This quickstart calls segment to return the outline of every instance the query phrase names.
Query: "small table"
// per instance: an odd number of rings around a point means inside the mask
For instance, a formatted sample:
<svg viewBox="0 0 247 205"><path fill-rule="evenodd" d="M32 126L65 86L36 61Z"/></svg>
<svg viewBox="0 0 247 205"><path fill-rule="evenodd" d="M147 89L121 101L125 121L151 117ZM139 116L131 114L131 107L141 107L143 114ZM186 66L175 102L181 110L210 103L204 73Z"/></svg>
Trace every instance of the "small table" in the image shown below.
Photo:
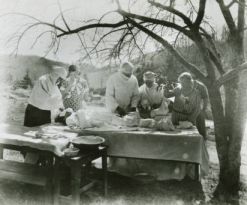
<svg viewBox="0 0 247 205"><path fill-rule="evenodd" d="M61 197L67 199L72 199L74 205L79 205L80 203L80 193L85 191L92 187L93 183L90 183L80 188L81 180L83 180L81 174L82 168L83 170L83 165L90 163L94 160L98 158L102 158L102 166L104 185L104 194L106 197L107 193L107 147L105 146L100 146L99 148L89 152L85 153L79 153L79 155L75 157L69 158L71 157L56 157L55 169L54 184L55 189L54 192L54 204L57 205L61 203L59 203L60 193L60 178L61 174L60 169L61 164L64 163L70 168L71 174L71 197Z"/></svg>
<svg viewBox="0 0 247 205"><path fill-rule="evenodd" d="M28 183L40 185L44 186L47 197L47 203L54 202L54 204L59 204L60 188L60 174L61 164L64 163L68 165L71 171L71 183L73 204L80 205L80 192L85 191L85 187L80 190L80 185L82 165L90 162L98 158L102 157L102 165L104 180L104 193L107 194L107 147L103 146L91 152L81 153L76 157L70 158L64 156L62 149L68 146L70 140L77 136L78 134L66 132L63 131L64 127L60 126L55 128L66 137L58 140L54 139L40 139L34 138L28 133L37 131L39 127L28 128L23 126L8 124L0 124L1 133L0 134L0 172L4 173L4 175L0 175L0 178L10 178L14 180L21 181ZM28 152L33 152L44 156L49 159L48 167L42 167L30 164L18 162L9 162L3 159L3 149L9 149Z"/></svg>

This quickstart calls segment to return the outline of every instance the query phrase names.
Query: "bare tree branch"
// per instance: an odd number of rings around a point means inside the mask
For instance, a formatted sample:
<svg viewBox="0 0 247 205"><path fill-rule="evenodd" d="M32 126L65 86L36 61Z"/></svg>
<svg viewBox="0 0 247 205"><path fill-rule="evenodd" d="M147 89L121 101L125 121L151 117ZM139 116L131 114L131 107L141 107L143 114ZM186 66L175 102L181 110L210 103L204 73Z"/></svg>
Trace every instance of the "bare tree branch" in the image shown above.
<svg viewBox="0 0 247 205"><path fill-rule="evenodd" d="M222 76L225 72L223 68L219 52L217 50L214 42L213 41L212 37L202 28L199 29L202 30L203 33L200 34L205 37L205 38L209 44L208 50L209 54L209 55L211 59L214 63L218 71Z"/></svg>
<svg viewBox="0 0 247 205"><path fill-rule="evenodd" d="M212 51L208 49L209 55L214 64L221 75L223 75L225 72L221 63Z"/></svg>
<svg viewBox="0 0 247 205"><path fill-rule="evenodd" d="M70 30L70 29L65 19L64 14L62 11L61 5L59 1L60 0L56 1L58 2L60 13L63 21L65 25L68 30L69 32Z"/></svg>
<svg viewBox="0 0 247 205"><path fill-rule="evenodd" d="M236 0L233 0L226 6L228 9L234 4L238 2Z"/></svg>
<svg viewBox="0 0 247 205"><path fill-rule="evenodd" d="M222 76L215 82L215 86L218 87L222 86L223 85L231 80L232 80L238 76L241 72L242 71L247 69L247 63L244 63L242 64L236 68L233 69L229 71Z"/></svg>
<svg viewBox="0 0 247 205"><path fill-rule="evenodd" d="M244 4L245 6L245 0L239 0L238 15L238 26L237 24L238 28L238 33L239 31L241 35L243 35L245 23L245 9Z"/></svg>
<svg viewBox="0 0 247 205"><path fill-rule="evenodd" d="M192 26L192 23L190 19L185 15L181 12L177 10L172 7L163 5L154 1L155 0L148 0L148 2L152 5L156 7L167 11L172 13L173 14L174 14L182 19L186 25L190 26L188 27Z"/></svg>
<svg viewBox="0 0 247 205"><path fill-rule="evenodd" d="M38 22L42 22L40 20L34 17L27 14L16 12L9 12L11 13L6 13L0 16L0 18L11 15L17 15L27 17Z"/></svg>
<svg viewBox="0 0 247 205"><path fill-rule="evenodd" d="M220 7L222 13L225 19L226 23L228 26L230 32L234 34L234 32L235 34L237 30L234 20L228 7L226 7L223 0L216 0L218 3Z"/></svg>
<svg viewBox="0 0 247 205"><path fill-rule="evenodd" d="M64 31L63 33L58 35L57 37L62 37L62 36L74 34L79 32L82 31L94 28L115 28L120 27L126 24L128 22L124 20L122 21L121 21L117 23L98 23L86 25L73 30L71 30L68 32Z"/></svg>
<svg viewBox="0 0 247 205"><path fill-rule="evenodd" d="M76 9L74 8L69 8L71 9L66 9L62 11L60 11L60 13L54 18L53 23L54 24L56 24L56 22L61 15L63 14L63 16L66 12Z"/></svg>
<svg viewBox="0 0 247 205"><path fill-rule="evenodd" d="M101 23L101 22L103 19L104 18L108 15L114 12L115 11L110 11L108 12L107 12L101 16L99 20L98 19L97 23ZM93 40L94 40L99 27L97 27L95 31L95 36L94 34Z"/></svg>
<svg viewBox="0 0 247 205"><path fill-rule="evenodd" d="M66 32L65 30L58 26L57 25L42 21L32 16L25 14L21 13L17 13L13 12L15 13L7 13L1 16L0 17L6 16L9 15L18 15L22 16L27 17L35 21L36 21L35 26L39 25L43 25L51 27L61 32Z"/></svg>
<svg viewBox="0 0 247 205"><path fill-rule="evenodd" d="M90 58L89 59L92 65L91 57L88 51L86 46L84 44L81 38L79 33L77 33L77 35L80 41L82 46L84 49L86 53L86 56Z"/></svg>
<svg viewBox="0 0 247 205"><path fill-rule="evenodd" d="M127 29L125 28L120 28L118 29L114 29L106 33L102 36L100 38L95 45L91 50L90 53L92 53L98 46L103 40L103 39L113 33Z"/></svg>
<svg viewBox="0 0 247 205"><path fill-rule="evenodd" d="M56 34L52 31L48 30L49 31L45 31L41 33L37 36L35 40L31 46L31 48L33 48L40 38L44 35L48 33L51 33Z"/></svg>
<svg viewBox="0 0 247 205"><path fill-rule="evenodd" d="M131 13L126 12L122 10L118 10L118 13L122 15L124 17L132 18L140 20L146 22L157 24L171 28L176 29L176 30L181 32L185 35L189 37L190 39L194 39L193 35L190 31L185 29L185 28L178 25L177 24L162 20L156 19L151 18L139 15L138 15Z"/></svg>
<svg viewBox="0 0 247 205"><path fill-rule="evenodd" d="M171 45L165 40L161 37L148 29L145 27L139 24L133 20L131 19L129 19L130 23L134 26L141 30L145 33L150 36L154 39L160 43L174 55L180 63L186 67L186 69L187 69L196 75L202 82L206 82L207 81L206 78L202 72L194 65L188 62L174 49L172 45Z"/></svg>
<svg viewBox="0 0 247 205"><path fill-rule="evenodd" d="M136 41L136 40L135 36L139 33L138 32L134 35L132 31L133 27L131 27L127 24L128 29L132 36L133 37L134 43L138 49L139 49L142 54L143 54L143 52Z"/></svg>
<svg viewBox="0 0 247 205"><path fill-rule="evenodd" d="M194 25L198 30L201 23L204 16L205 10L206 0L200 0L198 13L197 16L196 21L195 19Z"/></svg>

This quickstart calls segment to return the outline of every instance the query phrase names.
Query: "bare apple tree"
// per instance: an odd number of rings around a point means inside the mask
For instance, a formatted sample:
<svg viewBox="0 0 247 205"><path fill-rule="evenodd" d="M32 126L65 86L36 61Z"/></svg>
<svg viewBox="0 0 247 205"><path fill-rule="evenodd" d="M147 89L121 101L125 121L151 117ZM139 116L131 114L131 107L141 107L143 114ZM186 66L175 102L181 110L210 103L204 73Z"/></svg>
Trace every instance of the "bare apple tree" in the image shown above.
<svg viewBox="0 0 247 205"><path fill-rule="evenodd" d="M215 128L216 145L220 166L219 182L217 191L221 191L233 194L236 194L239 189L241 160L240 153L244 129L246 115L246 111L243 100L244 94L244 90L239 87L239 74L242 70L247 68L244 57L244 48L245 4L245 0L234 0L230 1L214 0L221 12L215 14L214 19L221 14L225 21L227 29L227 41L232 53L229 60L231 65L225 65L222 61L221 54L216 44L212 27L209 20L205 17L206 7L206 3L211 1L203 0L196 1L188 0L183 1L183 8L176 5L182 1L170 0L163 1L147 0L148 1L129 0L129 4L123 8L120 1L115 1L116 9L106 13L99 19L85 21L81 22L81 26L74 28L65 17L66 12L61 11L57 18L52 22L44 22L29 16L34 22L26 26L17 39L18 46L23 37L29 30L40 26L44 27L43 32L39 34L34 43L47 33L51 34L52 42L50 48L59 47L60 38L71 35L77 35L81 42L82 47L86 57L90 58L94 55L99 58L108 57L108 60L144 54L146 46L151 42L155 42L158 49L166 49L182 64L184 68L192 73L208 87L209 94ZM169 40L171 35L175 36L174 41L180 36L186 37L192 44L196 45L197 50L203 63L203 67L199 67L187 60L176 48ZM232 7L237 7L237 18L235 21L232 12ZM143 5L143 9L139 10L134 9L134 5L140 3ZM225 101L222 100L221 86L223 86L225 95ZM226 70L226 66L230 66L231 69ZM60 18L60 24L55 23Z"/></svg>

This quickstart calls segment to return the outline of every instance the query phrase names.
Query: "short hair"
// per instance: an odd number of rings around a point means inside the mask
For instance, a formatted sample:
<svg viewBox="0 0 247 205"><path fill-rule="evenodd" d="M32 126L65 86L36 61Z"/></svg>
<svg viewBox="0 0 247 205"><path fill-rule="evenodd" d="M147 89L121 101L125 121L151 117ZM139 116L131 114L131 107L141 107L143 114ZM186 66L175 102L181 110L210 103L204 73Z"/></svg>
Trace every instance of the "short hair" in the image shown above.
<svg viewBox="0 0 247 205"><path fill-rule="evenodd" d="M192 75L188 72L183 72L183 73L179 75L178 80L179 81L183 80L184 79L191 81L193 81L193 79Z"/></svg>

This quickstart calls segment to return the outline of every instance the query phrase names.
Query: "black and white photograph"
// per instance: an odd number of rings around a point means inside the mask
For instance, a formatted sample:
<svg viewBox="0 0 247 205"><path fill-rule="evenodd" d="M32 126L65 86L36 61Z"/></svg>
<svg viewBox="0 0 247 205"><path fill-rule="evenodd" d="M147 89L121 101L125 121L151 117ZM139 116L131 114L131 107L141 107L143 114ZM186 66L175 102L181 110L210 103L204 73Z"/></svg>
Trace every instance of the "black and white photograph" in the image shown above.
<svg viewBox="0 0 247 205"><path fill-rule="evenodd" d="M0 0L0 205L247 205L247 0Z"/></svg>

